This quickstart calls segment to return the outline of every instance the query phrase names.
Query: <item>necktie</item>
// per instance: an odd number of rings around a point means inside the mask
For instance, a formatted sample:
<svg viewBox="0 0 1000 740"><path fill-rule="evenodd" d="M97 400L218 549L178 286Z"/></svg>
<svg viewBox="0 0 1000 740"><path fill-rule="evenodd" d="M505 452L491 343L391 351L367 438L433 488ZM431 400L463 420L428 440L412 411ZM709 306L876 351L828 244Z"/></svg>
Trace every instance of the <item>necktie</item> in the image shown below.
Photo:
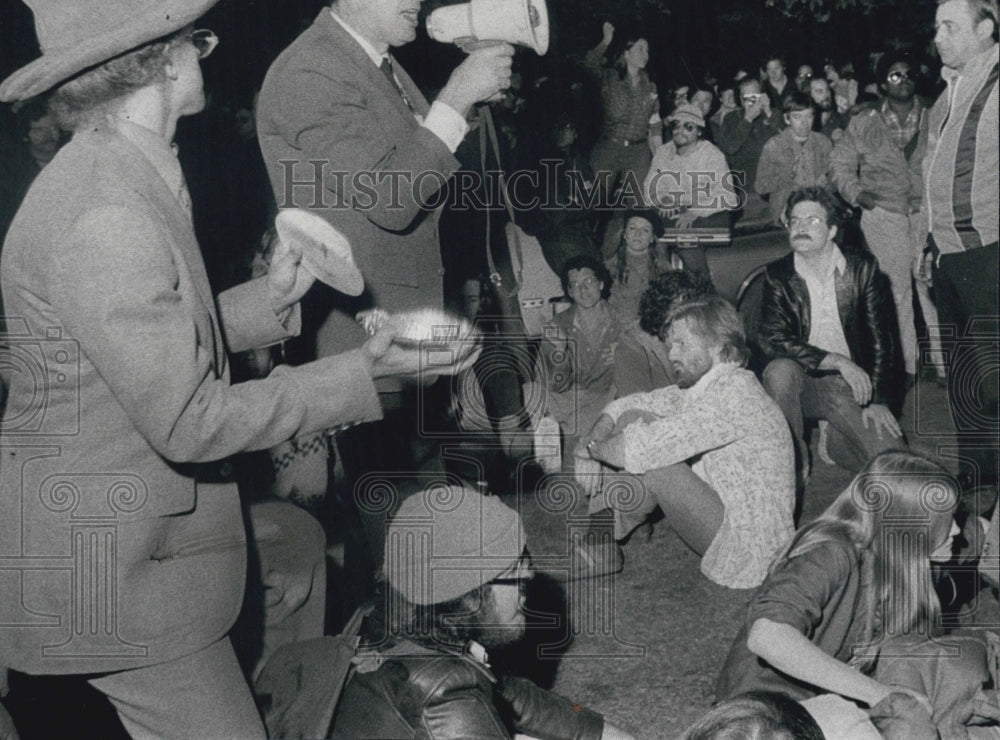
<svg viewBox="0 0 1000 740"><path fill-rule="evenodd" d="M389 57L385 55L379 68L400 95L403 101L411 111L415 113L414 107L396 77L394 73L391 61Z"/></svg>

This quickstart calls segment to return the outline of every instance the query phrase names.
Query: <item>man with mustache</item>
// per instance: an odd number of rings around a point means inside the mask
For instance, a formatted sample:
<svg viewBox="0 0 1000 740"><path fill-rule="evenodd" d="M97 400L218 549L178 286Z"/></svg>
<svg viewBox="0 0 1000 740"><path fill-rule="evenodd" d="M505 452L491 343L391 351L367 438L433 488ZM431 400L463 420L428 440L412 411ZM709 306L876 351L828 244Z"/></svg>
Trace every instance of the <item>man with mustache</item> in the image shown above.
<svg viewBox="0 0 1000 740"><path fill-rule="evenodd" d="M509 727L520 737L570 737L582 740L628 740L632 736L614 726L597 713L543 689L527 679L492 670L487 651L499 651L520 641L528 627L524 605L532 570L521 516L496 498L457 486L434 486L406 499L388 526L385 554L385 577L363 629L363 645L354 660L356 667L341 696L333 722L331 738L435 738L446 740L473 738L510 738Z"/></svg>
<svg viewBox="0 0 1000 740"><path fill-rule="evenodd" d="M771 359L763 374L763 386L782 409L790 425L799 456L801 483L809 479L809 449L804 437L804 419L826 420L845 439L851 465L864 462L881 451L906 447L899 424L888 407L891 390L900 380L899 347L895 345L892 294L875 258L867 253L841 250L835 240L842 232L841 208L834 195L824 188L801 188L790 193L784 214L793 253L766 266L759 336L760 347Z"/></svg>

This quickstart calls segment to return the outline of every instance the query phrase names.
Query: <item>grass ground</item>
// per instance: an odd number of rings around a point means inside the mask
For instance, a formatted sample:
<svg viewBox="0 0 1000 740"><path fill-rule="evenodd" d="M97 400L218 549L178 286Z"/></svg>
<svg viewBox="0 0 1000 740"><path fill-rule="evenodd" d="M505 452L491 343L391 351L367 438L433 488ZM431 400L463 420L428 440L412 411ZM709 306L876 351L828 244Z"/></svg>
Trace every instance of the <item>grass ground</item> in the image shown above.
<svg viewBox="0 0 1000 740"><path fill-rule="evenodd" d="M751 591L735 591L714 584L699 573L699 559L662 521L656 524L650 541L635 536L624 546L625 566L621 573L598 580L561 585L542 579L536 585L552 605L564 601L570 622L548 630L555 635L572 635L572 643L555 651L558 660L550 659L536 675L542 682L550 679L553 690L604 713L612 722L642 738L674 738L709 708L713 700L715 679L744 615ZM910 392L901 421L912 448L928 454L943 454L954 440L944 389L923 381ZM849 471L820 462L813 448L814 472L804 494L800 524L808 522L826 508L851 479ZM520 502L531 540L533 536L544 542L558 541L565 527L561 518L543 509L537 496L523 496ZM996 629L1000 624L996 602L987 598L980 604L979 621ZM582 514L579 501L575 513Z"/></svg>

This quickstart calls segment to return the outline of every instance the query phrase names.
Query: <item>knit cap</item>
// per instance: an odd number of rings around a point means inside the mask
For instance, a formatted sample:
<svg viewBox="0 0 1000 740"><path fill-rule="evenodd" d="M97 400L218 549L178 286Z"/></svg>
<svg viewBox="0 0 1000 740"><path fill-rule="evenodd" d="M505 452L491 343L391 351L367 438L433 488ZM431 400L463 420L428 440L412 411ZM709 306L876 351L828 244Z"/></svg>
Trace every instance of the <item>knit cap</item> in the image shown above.
<svg viewBox="0 0 1000 740"><path fill-rule="evenodd" d="M442 484L429 487L405 500L388 526L385 548L385 573L389 584L410 603L424 605L450 601L494 579L516 563L525 547L526 535L518 513L500 502L497 497L486 496L467 488Z"/></svg>

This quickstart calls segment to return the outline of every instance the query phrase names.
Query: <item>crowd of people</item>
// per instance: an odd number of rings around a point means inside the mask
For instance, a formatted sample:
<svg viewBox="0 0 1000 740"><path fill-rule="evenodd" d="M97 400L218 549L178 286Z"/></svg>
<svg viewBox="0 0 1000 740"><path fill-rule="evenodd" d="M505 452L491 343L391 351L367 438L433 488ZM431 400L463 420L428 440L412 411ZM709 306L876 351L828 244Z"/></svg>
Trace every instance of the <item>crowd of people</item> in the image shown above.
<svg viewBox="0 0 1000 740"><path fill-rule="evenodd" d="M545 416L559 429L558 480L585 499L590 526L551 578L610 578L625 567L621 544L662 520L699 557L704 577L729 589L757 589L717 681L715 707L683 737L887 737L1000 738L996 632L943 633L940 594L961 549L965 570L980 568L971 594L996 598L997 579L982 551L997 533L998 389L994 383L998 309L998 17L996 0L940 0L933 29L943 82L934 87L929 62L899 49L877 54L860 81L849 63L800 64L793 79L778 54L744 70L658 86L647 71L656 30L602 25L600 44L521 78L511 44L463 40L464 57L430 101L392 53L417 38L420 2L333 0L272 63L252 104L241 105L223 131L180 123L214 106L200 68L220 39L196 23L218 0L66 3L29 0L42 55L0 83L0 98L16 107L18 139L3 146L0 278L5 319L0 485L0 699L9 674L77 676L106 697L131 737L266 737L291 720L256 683L296 647L287 683L318 674L325 684L301 689L331 702L322 732L331 737L632 737L620 723L489 663L528 630L527 588L535 570L525 523L504 497L532 495L532 436ZM723 233L772 228L788 253L763 267L761 310L752 322L716 292L705 247L667 248L664 233ZM958 437L955 469L911 450L899 421L904 396L924 369L946 387ZM303 246L270 228L275 212L295 206L322 217L350 243L353 255L323 287ZM402 340L400 315L448 307L468 317L474 341L445 353ZM518 233L565 292L536 337L524 329L518 298L524 263ZM855 477L819 518L798 527L797 504L812 473L811 423L818 422L819 450ZM317 647L357 607L360 645L341 663ZM343 582L327 590L327 537L346 533ZM492 155L509 174L504 199L471 174ZM0 739L18 738L15 722L0 704ZM932 351L919 353L917 305ZM364 279L360 296L336 287Z"/></svg>

